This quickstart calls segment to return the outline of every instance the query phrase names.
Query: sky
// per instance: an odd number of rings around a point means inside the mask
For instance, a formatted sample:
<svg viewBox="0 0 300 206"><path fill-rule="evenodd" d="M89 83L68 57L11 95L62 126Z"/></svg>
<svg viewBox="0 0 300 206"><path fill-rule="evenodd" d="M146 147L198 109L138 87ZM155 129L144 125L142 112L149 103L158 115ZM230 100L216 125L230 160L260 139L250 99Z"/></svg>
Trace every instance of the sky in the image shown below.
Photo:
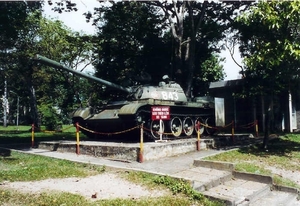
<svg viewBox="0 0 300 206"><path fill-rule="evenodd" d="M95 29L91 24L86 22L85 18L82 14L85 12L90 11L92 12L94 7L97 7L100 3L96 0L74 0L73 2L77 4L78 11L76 13L75 11L69 12L64 12L60 14L51 10L52 7L48 5L46 1L44 8L44 13L45 17L50 19L52 18L61 20L68 27L75 31L81 31L87 34L93 34L95 33ZM230 56L229 52L227 51L223 51L220 55L221 57L225 57L225 63L223 63L225 72L226 74L225 80L229 80L238 79L240 75L237 73L241 70L240 69L234 62ZM241 59L237 49L235 51L235 55L234 57L239 64L241 64Z"/></svg>

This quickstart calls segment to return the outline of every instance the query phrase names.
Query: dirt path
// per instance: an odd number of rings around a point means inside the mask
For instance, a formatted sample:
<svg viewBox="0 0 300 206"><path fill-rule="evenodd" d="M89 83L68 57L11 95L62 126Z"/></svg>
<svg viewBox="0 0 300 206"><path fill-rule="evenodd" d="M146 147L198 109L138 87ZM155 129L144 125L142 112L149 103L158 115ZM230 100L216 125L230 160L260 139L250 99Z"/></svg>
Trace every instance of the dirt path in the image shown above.
<svg viewBox="0 0 300 206"><path fill-rule="evenodd" d="M165 191L159 190L150 190L140 185L130 182L119 177L117 174L104 173L99 175L82 178L78 178L50 179L43 180L39 181L25 182L7 182L2 184L1 187L15 189L22 192L34 193L36 194L47 191L52 190L68 192L81 195L89 199L100 199L123 198L138 198L147 196L148 197L155 197L165 195L169 192Z"/></svg>
<svg viewBox="0 0 300 206"><path fill-rule="evenodd" d="M147 188L137 184L130 182L119 177L117 173L104 173L99 175L82 178L72 177L74 178L52 179L48 179L39 181L25 182L6 182L1 185L1 187L15 189L22 192L35 193L35 194L40 193L45 191L54 190L59 191L68 192L81 195L89 199L96 199L127 198L134 198L134 199L142 197L156 197L168 194L168 191L156 190L150 190ZM290 171L273 167L266 167L273 172L272 173L293 181L300 185L300 171Z"/></svg>

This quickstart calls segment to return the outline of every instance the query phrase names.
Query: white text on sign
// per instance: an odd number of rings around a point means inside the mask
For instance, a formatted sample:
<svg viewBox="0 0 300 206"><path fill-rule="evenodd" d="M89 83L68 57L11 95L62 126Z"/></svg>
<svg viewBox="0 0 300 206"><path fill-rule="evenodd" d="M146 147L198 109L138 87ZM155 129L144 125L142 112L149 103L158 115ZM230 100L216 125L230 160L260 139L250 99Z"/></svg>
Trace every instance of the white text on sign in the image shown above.
<svg viewBox="0 0 300 206"><path fill-rule="evenodd" d="M166 106L155 106L157 107L152 107L152 120L169 120L170 118L170 107Z"/></svg>

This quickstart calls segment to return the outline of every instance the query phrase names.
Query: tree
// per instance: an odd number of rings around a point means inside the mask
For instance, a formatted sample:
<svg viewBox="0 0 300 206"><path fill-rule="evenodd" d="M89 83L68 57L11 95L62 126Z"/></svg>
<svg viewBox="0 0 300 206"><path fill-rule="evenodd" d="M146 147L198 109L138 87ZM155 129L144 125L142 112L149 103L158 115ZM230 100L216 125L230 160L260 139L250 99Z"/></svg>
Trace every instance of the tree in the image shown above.
<svg viewBox="0 0 300 206"><path fill-rule="evenodd" d="M76 93L78 102L82 99L79 95L78 90L86 87L82 85L83 81L66 73L57 76L58 72L45 71L38 68L32 60L37 53L54 59L75 69L85 62L85 66L91 64L93 57L91 53L93 45L92 41L92 37L86 35L82 35L77 32L72 32L64 25L59 21L53 21L43 18L40 11L36 11L28 13L22 24L22 28L18 32L17 37L12 41L10 45L5 45L2 49L6 51L6 55L2 55L3 64L5 68L5 75L10 86L16 92L22 94L21 97L29 97L29 102L32 119L32 120L38 128L40 125L38 110L38 106L43 104L50 105L63 109L65 115L68 110L69 112L75 100L74 95ZM26 104L25 98L22 98L22 104ZM71 87L66 85L72 83ZM59 97L67 97L65 98L57 98Z"/></svg>
<svg viewBox="0 0 300 206"><path fill-rule="evenodd" d="M193 86L194 77L199 75L194 75L196 74L202 73L201 68L197 64L197 59L201 59L205 61L210 58L213 52L220 52L220 47L217 43L224 38L223 34L232 20L235 11L243 5L248 4L248 3L239 2L219 3L205 1L202 3L190 1L173 1L169 3L171 1L158 1L149 3L155 6L159 7L163 10L171 31L176 43L175 50L175 67L173 73L187 74L183 78L186 83L184 86L186 95L190 97L191 89ZM208 79L209 82L217 79ZM220 69L220 67L214 67L212 68Z"/></svg>
<svg viewBox="0 0 300 206"><path fill-rule="evenodd" d="M39 21L39 28L35 34L38 40L33 52L41 54L49 58L57 61L64 65L74 69L83 71L86 67L92 63L93 59L92 50L93 46L92 37L88 35L81 34L77 32L73 32L60 21L56 20L48 20L42 17ZM37 94L39 98L38 104L45 107L39 107L42 108L49 108L49 106L53 108L59 108L61 111L61 116L67 117L70 112L79 106L82 105L83 101L89 99L89 85L88 81L69 74L65 72L58 71L52 68L51 69L35 71L34 85L37 90Z"/></svg>
<svg viewBox="0 0 300 206"><path fill-rule="evenodd" d="M201 67L201 73L196 73L195 71L194 81L193 94L196 96L205 96L208 94L209 86L210 82L214 81L218 81L224 77L225 76L223 68L223 66L220 61L224 61L224 58L220 58L217 54L211 54L211 56L205 60L200 59L196 64L197 65L199 64L200 69Z"/></svg>
<svg viewBox="0 0 300 206"><path fill-rule="evenodd" d="M95 52L99 59L96 66L96 76L118 84L125 86L144 83L149 83L149 75L144 74L150 74L154 83L158 83L165 72L168 71L171 54L171 50L169 47L169 41L166 43L164 38L162 38L163 27L160 18L155 9L148 6L148 5L137 2L121 2L113 4L111 7L101 7L96 9L94 16L94 20L98 29L99 48ZM105 94L102 92L102 97L112 96L110 91ZM99 91L103 90L101 84ZM120 94L113 93L115 96Z"/></svg>
<svg viewBox="0 0 300 206"><path fill-rule="evenodd" d="M214 3L208 4L206 1L204 4L193 2L173 2L170 4L166 1L158 2L126 2L112 3L112 7L100 7L95 10L94 14L88 13L86 15L89 20L93 19L96 26L100 20L105 24L99 24L101 28L98 32L105 33L102 38L110 38L110 41L102 41L102 49L106 48L103 44L107 44L112 52L112 44L123 44L123 46L115 47L116 51L122 50L122 54L115 59L121 62L126 62L122 56L128 53L129 57L132 53L136 54L147 63L156 62L160 60L160 65L155 67L155 65L151 64L152 68L150 74L154 75L155 79L159 80L160 76L155 76L155 72L162 76L161 71L168 74L174 79L183 81L180 82L185 87L186 93L190 97L190 90L193 85L194 77L202 73L198 59L205 61L210 58L212 53L221 51L217 43L223 37L222 31L226 28L219 23L222 16L219 10L223 11L219 5ZM148 13L152 13L152 28L159 28L162 33L157 36L161 38L160 41L156 36L153 40L154 35L146 35L151 43L150 49L154 49L153 46L157 48L151 55L141 53L141 50L125 44L131 40L125 38L129 33L139 41L139 35L144 34L146 25L151 27L150 21L141 17L146 15L142 15L136 11L143 7L149 9ZM109 65L117 62L111 62L110 52L102 52L102 59L108 54L107 60L99 62L108 62ZM153 61L151 57L161 51L165 48L160 54L161 58L157 58L157 60ZM117 18L118 12L122 9L123 11L121 18ZM108 13L113 10L115 11L115 18L108 17L113 15ZM143 25L142 29L136 29L137 21L139 25ZM131 15L136 14L133 18L126 18L126 15ZM161 14L162 10L164 14L164 19L156 13ZM146 50L147 47L142 47L142 50L150 52L152 50ZM126 29L128 28L135 28L134 32ZM105 69L110 68L119 68L111 65ZM234 9L227 9L223 16L227 12ZM112 23L116 19L120 20L116 23ZM155 35L158 31L152 30ZM207 79L208 82L216 79ZM215 69L223 69L216 66ZM128 27L128 25L133 25L133 27ZM134 50L129 52L129 48ZM123 70L127 65L123 65ZM153 68L159 68L157 71ZM150 59L149 62L144 60ZM104 28L111 28L105 30ZM112 34L110 37L108 33ZM187 82L187 84L182 83Z"/></svg>
<svg viewBox="0 0 300 206"><path fill-rule="evenodd" d="M41 2L1 2L0 7L0 27L1 31L0 38L0 58L1 78L1 82L8 81L10 86L13 86L13 91L17 92L19 97L24 97L20 94L24 91L24 87L22 87L22 84L18 84L19 82L18 74L13 77L14 81L9 81L11 80L10 73L11 69L16 65L16 60L12 54L15 50L16 45L19 38L23 31L26 26L26 20L29 14L33 11L41 9ZM14 82L14 86L9 83Z"/></svg>
<svg viewBox="0 0 300 206"><path fill-rule="evenodd" d="M266 131L264 141L264 147L267 148L268 130L272 118L271 116L273 109L275 95L285 92L289 92L294 82L292 80L298 77L300 61L300 40L299 36L300 26L300 6L299 1L273 1L271 2L261 2L251 7L250 11L246 12L237 19L237 26L239 30L239 36L241 47L241 53L244 58L246 69L245 73L249 88L250 94L260 94L268 96L267 111Z"/></svg>
<svg viewBox="0 0 300 206"><path fill-rule="evenodd" d="M0 5L0 27L1 31L0 38L0 65L4 65L8 62L10 62L9 54L15 49L16 43L22 33L27 26L26 20L31 12L36 10L41 9L41 4L38 2L2 2Z"/></svg>
<svg viewBox="0 0 300 206"><path fill-rule="evenodd" d="M40 9L41 9L41 3L39 2L35 2L31 1L27 2L18 2L6 1L0 3L0 28L1 32L0 37L0 53L2 56L6 53L2 53L6 50L12 48L14 44L14 40L18 38L18 34L22 29L24 25L24 21L25 21L29 13L35 10Z"/></svg>
<svg viewBox="0 0 300 206"><path fill-rule="evenodd" d="M36 35L38 35L40 40L37 43L37 47L38 53L57 61L66 66L84 72L87 66L91 65L93 60L92 50L93 48L93 37L88 35L77 33L79 32L73 32L60 21L56 20L48 20L43 17L40 21L40 27ZM38 77L36 83L38 85L44 85L44 88L39 88L41 93L47 93L48 95L42 97L44 98L56 100L55 105L63 109L63 113L65 114L70 111L75 102L77 106L81 104L81 99L89 99L88 95L82 98L82 95L86 95L87 92L78 92L81 90L86 91L88 85L86 80L82 80L66 73L58 72L54 69L38 72ZM60 95L63 98L55 98ZM48 84L42 84L45 83L45 79ZM49 88L49 84L53 86Z"/></svg>

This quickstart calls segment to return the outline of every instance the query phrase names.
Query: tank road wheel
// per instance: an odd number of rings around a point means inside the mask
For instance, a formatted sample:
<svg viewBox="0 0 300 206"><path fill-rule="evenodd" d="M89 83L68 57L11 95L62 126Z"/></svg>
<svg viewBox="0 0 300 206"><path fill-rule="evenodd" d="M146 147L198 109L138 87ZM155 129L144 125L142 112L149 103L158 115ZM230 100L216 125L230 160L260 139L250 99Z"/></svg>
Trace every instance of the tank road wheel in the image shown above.
<svg viewBox="0 0 300 206"><path fill-rule="evenodd" d="M205 130L208 135L210 135L214 134L216 130L215 130L214 126L215 128L215 123L214 118L210 117L209 117L205 120L205 124L209 126L204 128L206 129Z"/></svg>
<svg viewBox="0 0 300 206"><path fill-rule="evenodd" d="M196 118L195 122L194 126L195 124L195 130L197 134L200 126L200 134L203 134L204 130L204 126L202 125L200 125L205 123L204 122L202 118L201 117L197 117L199 118ZM200 122L202 124L199 125Z"/></svg>
<svg viewBox="0 0 300 206"><path fill-rule="evenodd" d="M194 125L193 121L190 117L186 117L183 121L183 132L184 132L186 136L191 136L193 133L194 129Z"/></svg>
<svg viewBox="0 0 300 206"><path fill-rule="evenodd" d="M175 137L179 137L181 135L182 131L182 122L180 118L176 117L175 117L171 119L170 124L170 128L172 133Z"/></svg>
<svg viewBox="0 0 300 206"><path fill-rule="evenodd" d="M153 120L151 121L150 130L152 135L156 140L160 138L160 132L164 133L164 123L165 122L161 121L161 127L160 124L160 120Z"/></svg>

